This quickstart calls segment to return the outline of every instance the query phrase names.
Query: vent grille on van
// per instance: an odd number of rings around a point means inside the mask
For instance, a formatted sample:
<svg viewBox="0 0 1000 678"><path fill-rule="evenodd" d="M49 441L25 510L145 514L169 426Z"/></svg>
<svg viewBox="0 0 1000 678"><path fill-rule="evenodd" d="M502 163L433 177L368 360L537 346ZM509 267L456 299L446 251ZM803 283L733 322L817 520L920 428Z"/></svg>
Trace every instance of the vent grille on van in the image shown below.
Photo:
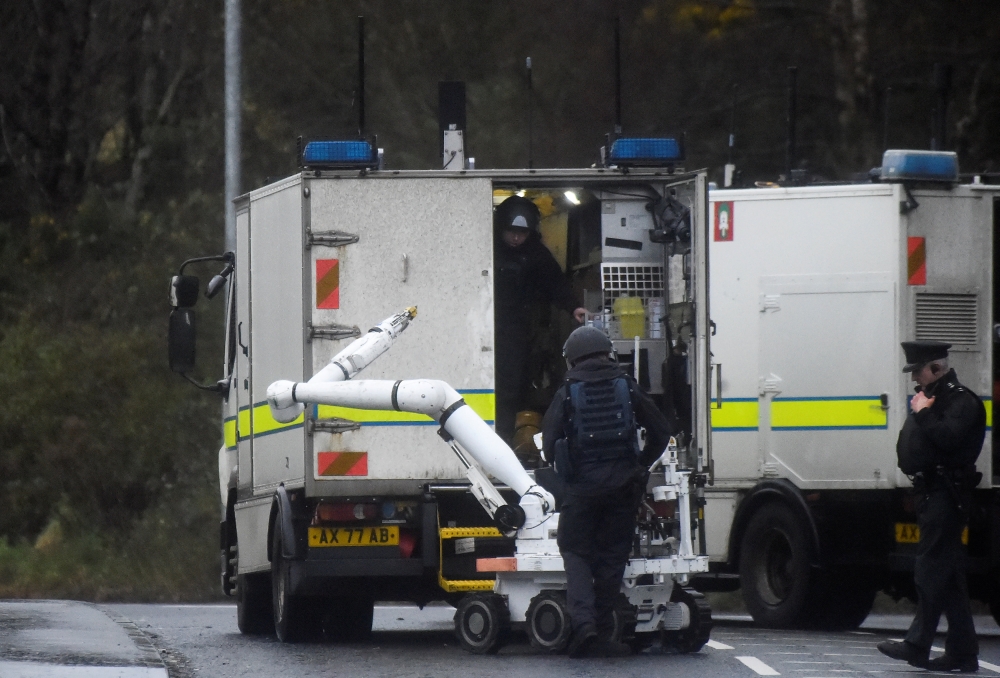
<svg viewBox="0 0 1000 678"><path fill-rule="evenodd" d="M976 294L950 294L916 293L916 339L948 342L954 345L970 346L977 344L978 320L978 302Z"/></svg>
<svg viewBox="0 0 1000 678"><path fill-rule="evenodd" d="M606 306L611 306L615 299L624 296L638 297L644 300L644 305L646 299L664 296L663 290L664 275L662 266L607 264L602 264L602 272L604 296L604 302Z"/></svg>

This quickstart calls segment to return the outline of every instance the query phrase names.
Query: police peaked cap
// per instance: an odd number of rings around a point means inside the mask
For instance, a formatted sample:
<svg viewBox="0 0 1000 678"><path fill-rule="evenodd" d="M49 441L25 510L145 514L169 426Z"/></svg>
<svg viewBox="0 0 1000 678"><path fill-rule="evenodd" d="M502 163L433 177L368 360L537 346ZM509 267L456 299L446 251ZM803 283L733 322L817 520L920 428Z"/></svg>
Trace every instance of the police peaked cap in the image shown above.
<svg viewBox="0 0 1000 678"><path fill-rule="evenodd" d="M912 372L933 361L948 358L948 350L952 344L936 341L906 341L901 343L906 359L906 364L902 372Z"/></svg>
<svg viewBox="0 0 1000 678"><path fill-rule="evenodd" d="M505 229L520 228L532 230L537 230L540 219L540 211L533 201L520 196L515 195L506 199L496 208L495 217L495 227L501 230Z"/></svg>

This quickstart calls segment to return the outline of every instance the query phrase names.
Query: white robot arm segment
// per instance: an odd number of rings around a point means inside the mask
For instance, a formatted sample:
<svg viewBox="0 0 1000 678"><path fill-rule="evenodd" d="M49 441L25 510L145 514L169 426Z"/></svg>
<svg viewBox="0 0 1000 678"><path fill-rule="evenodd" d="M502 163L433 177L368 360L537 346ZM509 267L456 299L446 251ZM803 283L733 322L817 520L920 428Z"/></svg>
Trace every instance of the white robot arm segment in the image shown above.
<svg viewBox="0 0 1000 678"><path fill-rule="evenodd" d="M308 383L317 383L338 382L350 380L390 348L397 337L407 328L410 321L416 317L417 311L416 307L410 307L389 317L350 344L331 359L329 363L312 377ZM295 420L303 411L302 400L297 401L289 394L282 395L277 389L272 399L271 392L278 384L292 384L292 382L275 382L268 391L268 399L271 404L272 415L277 422L289 423Z"/></svg>

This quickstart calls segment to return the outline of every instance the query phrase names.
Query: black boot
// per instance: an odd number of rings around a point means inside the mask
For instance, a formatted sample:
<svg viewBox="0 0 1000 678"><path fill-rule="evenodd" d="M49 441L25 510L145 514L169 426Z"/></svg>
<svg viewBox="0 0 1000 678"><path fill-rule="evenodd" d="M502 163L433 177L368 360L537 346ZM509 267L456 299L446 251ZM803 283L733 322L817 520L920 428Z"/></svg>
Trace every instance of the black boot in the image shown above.
<svg viewBox="0 0 1000 678"><path fill-rule="evenodd" d="M567 649L568 656L572 658L579 658L587 656L591 647L595 642L598 636L596 629L593 625L587 624L574 630L572 639Z"/></svg>
<svg viewBox="0 0 1000 678"><path fill-rule="evenodd" d="M922 650L908 642L884 641L877 644L877 649L883 654L894 659L905 661L912 666L920 668L927 668L929 654L929 650Z"/></svg>
<svg viewBox="0 0 1000 678"><path fill-rule="evenodd" d="M977 657L972 655L968 656L960 657L945 654L928 661L926 667L928 670L949 672L954 671L965 673L978 672L979 666Z"/></svg>

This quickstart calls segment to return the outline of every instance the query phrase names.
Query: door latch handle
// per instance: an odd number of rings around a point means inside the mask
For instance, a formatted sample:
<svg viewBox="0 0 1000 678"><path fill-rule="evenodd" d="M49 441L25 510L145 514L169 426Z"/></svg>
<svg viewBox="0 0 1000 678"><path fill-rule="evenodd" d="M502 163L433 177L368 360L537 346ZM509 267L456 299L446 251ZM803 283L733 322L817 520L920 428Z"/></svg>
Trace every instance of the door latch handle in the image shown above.
<svg viewBox="0 0 1000 678"><path fill-rule="evenodd" d="M242 320L238 325L238 343L242 350L243 356L248 356L248 346L243 343L242 338Z"/></svg>
<svg viewBox="0 0 1000 678"><path fill-rule="evenodd" d="M880 406L882 410L886 411L890 408L889 401L889 393L883 393L879 395L880 402Z"/></svg>

